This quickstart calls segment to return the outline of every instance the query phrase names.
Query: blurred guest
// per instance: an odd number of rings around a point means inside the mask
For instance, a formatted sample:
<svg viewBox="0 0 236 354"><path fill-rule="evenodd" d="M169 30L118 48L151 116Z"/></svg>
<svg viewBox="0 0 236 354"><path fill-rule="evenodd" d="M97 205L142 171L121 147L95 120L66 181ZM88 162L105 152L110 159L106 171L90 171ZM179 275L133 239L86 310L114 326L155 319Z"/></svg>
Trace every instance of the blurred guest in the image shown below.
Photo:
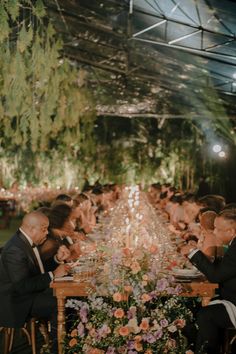
<svg viewBox="0 0 236 354"><path fill-rule="evenodd" d="M232 203L234 202L230 203L229 203L224 206L221 212L225 211L226 210L230 210L236 214L236 203Z"/></svg>
<svg viewBox="0 0 236 354"><path fill-rule="evenodd" d="M70 206L71 208L73 205L73 201L72 197L68 196L70 195L64 194L59 194L55 199L55 200L52 204L52 206L59 204L66 204Z"/></svg>
<svg viewBox="0 0 236 354"><path fill-rule="evenodd" d="M217 195L205 195L205 196L198 199L198 204L199 204L203 207L208 207L213 209L218 213L224 208L225 204L225 199L223 196Z"/></svg>
<svg viewBox="0 0 236 354"><path fill-rule="evenodd" d="M175 195L171 197L171 202L173 203L173 207L170 211L170 222L172 227L170 229L171 231L179 234L182 231L186 229L186 225L184 222L184 215L183 200L183 196L179 194L175 194Z"/></svg>
<svg viewBox="0 0 236 354"><path fill-rule="evenodd" d="M200 177L200 179L198 189L196 193L196 195L198 198L202 197L211 193L211 191L209 183L208 184L207 180L205 176L204 176Z"/></svg>
<svg viewBox="0 0 236 354"><path fill-rule="evenodd" d="M223 248L221 244L217 238L214 232L214 223L216 216L217 218L217 213L213 210L209 208L205 208L201 210L200 209L199 217L201 228L201 232L199 236L198 246L206 256L208 256L210 260L214 260L216 256L217 257L223 256Z"/></svg>
<svg viewBox="0 0 236 354"><path fill-rule="evenodd" d="M168 183L166 183L161 186L161 191L159 204L159 208L164 209L169 198L168 197L168 192L171 187L172 186Z"/></svg>
<svg viewBox="0 0 236 354"><path fill-rule="evenodd" d="M81 230L85 232L85 234L90 233L93 229L96 224L96 216L95 211L96 213L96 208L93 208L92 203L90 199L86 194L82 193L81 193L74 198L74 202L77 207L77 221L79 222L79 226Z"/></svg>
<svg viewBox="0 0 236 354"><path fill-rule="evenodd" d="M155 183L151 185L148 190L148 198L150 203L156 208L158 203L160 202L161 188L161 187L160 183Z"/></svg>
<svg viewBox="0 0 236 354"><path fill-rule="evenodd" d="M201 207L197 202L195 195L190 193L188 193L184 195L182 206L183 205L184 212L184 216L183 220L186 225L188 225L191 223L196 221L196 218L198 214Z"/></svg>
<svg viewBox="0 0 236 354"><path fill-rule="evenodd" d="M14 181L10 187L9 190L11 193L15 194L19 192L19 185L17 181Z"/></svg>

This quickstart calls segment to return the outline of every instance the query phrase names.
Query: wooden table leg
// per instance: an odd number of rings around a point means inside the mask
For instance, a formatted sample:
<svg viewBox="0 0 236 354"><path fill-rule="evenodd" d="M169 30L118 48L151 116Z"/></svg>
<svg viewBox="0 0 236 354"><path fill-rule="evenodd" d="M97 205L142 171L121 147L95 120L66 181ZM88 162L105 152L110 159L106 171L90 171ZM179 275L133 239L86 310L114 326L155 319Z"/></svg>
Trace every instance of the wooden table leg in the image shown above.
<svg viewBox="0 0 236 354"><path fill-rule="evenodd" d="M65 334L65 297L63 296L59 296L57 297L58 311L58 348L59 354L63 354L63 341Z"/></svg>

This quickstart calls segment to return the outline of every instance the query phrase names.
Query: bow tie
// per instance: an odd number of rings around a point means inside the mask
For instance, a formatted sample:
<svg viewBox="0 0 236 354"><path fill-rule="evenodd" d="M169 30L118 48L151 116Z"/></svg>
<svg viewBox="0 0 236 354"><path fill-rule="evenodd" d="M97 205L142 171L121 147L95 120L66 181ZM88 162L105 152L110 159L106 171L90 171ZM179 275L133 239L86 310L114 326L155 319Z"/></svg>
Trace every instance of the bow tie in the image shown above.
<svg viewBox="0 0 236 354"><path fill-rule="evenodd" d="M30 247L34 248L38 246L36 244L31 244L33 245Z"/></svg>

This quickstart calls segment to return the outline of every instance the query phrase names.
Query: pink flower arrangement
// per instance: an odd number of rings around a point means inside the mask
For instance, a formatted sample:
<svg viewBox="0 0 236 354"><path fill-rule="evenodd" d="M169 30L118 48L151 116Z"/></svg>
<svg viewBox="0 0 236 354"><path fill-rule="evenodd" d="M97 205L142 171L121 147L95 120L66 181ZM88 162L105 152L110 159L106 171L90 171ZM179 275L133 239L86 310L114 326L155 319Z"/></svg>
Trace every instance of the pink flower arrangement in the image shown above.
<svg viewBox="0 0 236 354"><path fill-rule="evenodd" d="M185 300L177 295L182 289L169 277L164 277L155 271L155 264L156 260L154 254L155 246L152 254L146 249L132 250L125 248L117 251L107 261L103 271L107 277L107 281L103 281L102 285L97 286L97 293L81 301L74 299L67 300L67 307L73 308L77 315L75 322L65 339L65 353L70 354L78 353L93 354L149 354L162 353L175 354L178 347L178 354L185 354L187 349L185 340L182 334L182 330L192 315L185 304ZM106 295L97 296L102 293Z"/></svg>

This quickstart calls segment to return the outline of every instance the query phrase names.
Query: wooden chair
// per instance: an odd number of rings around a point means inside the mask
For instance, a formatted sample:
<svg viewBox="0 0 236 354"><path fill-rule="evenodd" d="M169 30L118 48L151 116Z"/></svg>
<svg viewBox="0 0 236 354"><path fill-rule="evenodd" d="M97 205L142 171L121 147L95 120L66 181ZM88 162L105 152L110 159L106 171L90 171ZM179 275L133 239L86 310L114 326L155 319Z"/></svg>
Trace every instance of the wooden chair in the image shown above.
<svg viewBox="0 0 236 354"><path fill-rule="evenodd" d="M222 354L234 354L236 353L232 351L232 345L235 343L236 339L236 329L234 327L230 327L225 330L224 339L224 341L222 350Z"/></svg>
<svg viewBox="0 0 236 354"><path fill-rule="evenodd" d="M4 343L3 354L7 354L10 353L12 347L13 339L13 330L12 328L0 327L0 332L3 332L4 338Z"/></svg>
<svg viewBox="0 0 236 354"><path fill-rule="evenodd" d="M21 329L21 330L26 337L30 346L32 347L32 354L37 354L36 341L36 323L40 321L40 331L44 338L45 344L49 344L48 327L48 323L45 324L45 321L41 321L35 318L31 318ZM3 354L8 354L11 352L13 345L15 330L15 328L0 327L0 332L2 331L4 335L4 349Z"/></svg>

